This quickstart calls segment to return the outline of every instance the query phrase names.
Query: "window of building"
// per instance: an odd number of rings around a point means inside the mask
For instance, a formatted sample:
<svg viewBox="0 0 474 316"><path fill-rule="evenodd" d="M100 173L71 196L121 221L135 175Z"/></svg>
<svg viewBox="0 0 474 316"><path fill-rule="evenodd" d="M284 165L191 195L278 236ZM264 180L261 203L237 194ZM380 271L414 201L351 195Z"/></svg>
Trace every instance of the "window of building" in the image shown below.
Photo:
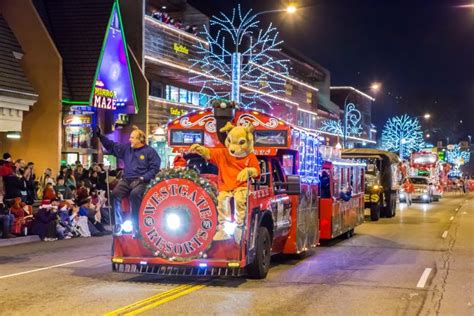
<svg viewBox="0 0 474 316"><path fill-rule="evenodd" d="M184 89L180 88L182 89L179 89L179 103L190 103L190 100L188 100L188 91Z"/></svg>

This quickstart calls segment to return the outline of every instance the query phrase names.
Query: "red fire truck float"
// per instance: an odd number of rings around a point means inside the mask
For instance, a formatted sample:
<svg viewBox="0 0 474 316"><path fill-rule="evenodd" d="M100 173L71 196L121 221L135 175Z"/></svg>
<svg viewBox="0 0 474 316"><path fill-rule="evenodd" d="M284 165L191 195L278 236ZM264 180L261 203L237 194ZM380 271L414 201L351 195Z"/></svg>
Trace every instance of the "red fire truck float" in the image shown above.
<svg viewBox="0 0 474 316"><path fill-rule="evenodd" d="M446 173L442 163L438 160L438 156L436 153L429 151L422 151L418 152L412 153L410 161L410 172L411 176L420 176L428 178L428 182L429 182L434 200L439 200L442 196L445 188L447 184L447 173Z"/></svg>
<svg viewBox="0 0 474 316"><path fill-rule="evenodd" d="M183 116L168 124L168 141L174 152L183 155L188 167L162 170L146 192L141 205L138 224L140 235L132 237L131 221L125 221L122 227L122 234L114 236L112 260L113 271L170 275L215 276L238 276L246 272L250 278L266 278L272 253L300 254L317 245L320 238L330 239L343 234L351 235L355 226L363 221L363 165L346 160L323 161L320 153L318 135L295 127L265 113L247 110L238 110L232 120L235 126L254 124L254 151L260 163L261 175L258 181L248 181L247 211L242 237L239 243L234 240L212 241L217 227L216 190L217 168L199 156L187 153L191 144L200 144L210 148L223 147L216 131L216 121L211 108ZM326 172L324 180L326 185L325 195L319 200L319 180L322 168ZM227 233L232 234L231 227Z"/></svg>

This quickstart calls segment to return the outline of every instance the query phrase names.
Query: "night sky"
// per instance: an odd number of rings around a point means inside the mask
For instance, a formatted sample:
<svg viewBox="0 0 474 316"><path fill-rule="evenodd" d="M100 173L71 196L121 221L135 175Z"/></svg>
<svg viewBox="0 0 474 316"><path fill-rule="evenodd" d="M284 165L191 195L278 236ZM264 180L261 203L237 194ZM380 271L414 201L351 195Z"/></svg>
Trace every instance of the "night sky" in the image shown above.
<svg viewBox="0 0 474 316"><path fill-rule="evenodd" d="M293 17L281 12L261 15L262 27L272 21L278 29L285 44L313 59L331 72L332 85L351 85L362 90L367 90L371 82L378 81L384 85L372 109L374 122L380 131L388 117L405 113L417 116L428 112L432 114L432 121L423 123L423 129L430 129L431 140L435 145L437 140L449 141L453 143L474 135L474 8L458 8L459 5L470 4L468 0L326 0L309 1L297 1L301 7ZM228 13L239 3L246 9L253 8L256 12L284 8L289 1L268 1L190 0L191 4L207 14L216 14L220 11Z"/></svg>

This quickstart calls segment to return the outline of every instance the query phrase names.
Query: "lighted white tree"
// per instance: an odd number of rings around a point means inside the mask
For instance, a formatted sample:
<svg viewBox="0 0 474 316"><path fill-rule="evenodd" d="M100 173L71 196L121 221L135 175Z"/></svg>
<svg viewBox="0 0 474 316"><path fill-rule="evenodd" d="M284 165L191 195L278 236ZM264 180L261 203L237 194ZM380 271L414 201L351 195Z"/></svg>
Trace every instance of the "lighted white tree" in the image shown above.
<svg viewBox="0 0 474 316"><path fill-rule="evenodd" d="M418 119L405 114L406 115L396 116L388 119L383 129L381 140L383 149L394 152L399 153L401 158L408 158L412 152L422 149L424 144L421 126Z"/></svg>
<svg viewBox="0 0 474 316"><path fill-rule="evenodd" d="M288 60L276 58L276 53L280 50L279 45L283 42L278 39L278 33L271 23L265 30L259 28L260 23L256 18L259 14L252 14L252 10L243 13L239 4L232 12L232 16L228 16L221 12L218 16L213 16L210 20L210 27L218 28L216 33L211 35L211 30L205 26L201 34L207 41L209 45L199 42L195 45L198 50L199 58L191 59L192 63L191 69L201 72L190 78L191 83L196 83L202 86L201 92L210 95L210 101L217 98L222 98L238 102L244 107L252 106L258 99L272 108L269 96L284 93L285 78L281 75L288 75Z"/></svg>
<svg viewBox="0 0 474 316"><path fill-rule="evenodd" d="M460 145L456 144L452 150L448 150L446 153L446 158L447 162L455 166L461 166L469 162L470 160L470 151L468 150L462 150Z"/></svg>
<svg viewBox="0 0 474 316"><path fill-rule="evenodd" d="M334 120L326 119L328 120L321 121L321 126L320 131L326 132L340 136L343 136L343 129L341 120Z"/></svg>

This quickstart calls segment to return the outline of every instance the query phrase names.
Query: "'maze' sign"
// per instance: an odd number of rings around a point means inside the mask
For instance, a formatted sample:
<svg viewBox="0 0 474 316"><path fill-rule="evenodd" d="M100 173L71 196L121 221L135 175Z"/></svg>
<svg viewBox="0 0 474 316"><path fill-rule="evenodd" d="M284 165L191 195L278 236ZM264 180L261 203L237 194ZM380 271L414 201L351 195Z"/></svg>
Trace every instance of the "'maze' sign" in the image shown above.
<svg viewBox="0 0 474 316"><path fill-rule="evenodd" d="M108 90L103 88L95 87L93 99L93 107L104 109L115 110L117 109L116 104L117 100L115 91Z"/></svg>
<svg viewBox="0 0 474 316"><path fill-rule="evenodd" d="M95 82L91 96L91 105L96 109L112 111L117 114L136 114L138 110L133 84L133 78L131 72L123 28L119 13L118 2L114 1L115 3L113 7L107 30L105 35L101 53L96 71Z"/></svg>

